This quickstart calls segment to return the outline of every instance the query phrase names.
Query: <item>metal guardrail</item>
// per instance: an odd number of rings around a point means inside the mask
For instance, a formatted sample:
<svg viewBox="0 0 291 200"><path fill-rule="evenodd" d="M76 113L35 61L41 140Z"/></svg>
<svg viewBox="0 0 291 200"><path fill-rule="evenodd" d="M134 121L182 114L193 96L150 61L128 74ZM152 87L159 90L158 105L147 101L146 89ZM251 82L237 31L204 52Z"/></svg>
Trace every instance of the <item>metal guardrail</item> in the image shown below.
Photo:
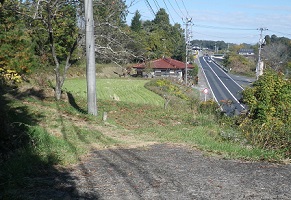
<svg viewBox="0 0 291 200"><path fill-rule="evenodd" d="M223 66L214 59L211 58L213 62L217 65L224 71L227 73L230 71L227 69L227 68Z"/></svg>

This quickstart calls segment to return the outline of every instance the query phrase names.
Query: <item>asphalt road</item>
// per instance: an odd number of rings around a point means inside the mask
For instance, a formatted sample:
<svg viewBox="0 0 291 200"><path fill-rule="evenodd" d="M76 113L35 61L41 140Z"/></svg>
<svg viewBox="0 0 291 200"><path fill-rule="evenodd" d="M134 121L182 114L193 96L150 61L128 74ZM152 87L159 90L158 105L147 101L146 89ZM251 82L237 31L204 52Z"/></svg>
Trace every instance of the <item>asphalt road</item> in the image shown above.
<svg viewBox="0 0 291 200"><path fill-rule="evenodd" d="M243 89L242 83L246 84L252 82L248 78L247 80L243 77L235 76L231 76L219 67L217 64L210 60L210 58L206 56L199 58L200 63L206 79L214 98L228 115L238 113L245 109L245 105L241 104L239 101L242 97L241 93Z"/></svg>

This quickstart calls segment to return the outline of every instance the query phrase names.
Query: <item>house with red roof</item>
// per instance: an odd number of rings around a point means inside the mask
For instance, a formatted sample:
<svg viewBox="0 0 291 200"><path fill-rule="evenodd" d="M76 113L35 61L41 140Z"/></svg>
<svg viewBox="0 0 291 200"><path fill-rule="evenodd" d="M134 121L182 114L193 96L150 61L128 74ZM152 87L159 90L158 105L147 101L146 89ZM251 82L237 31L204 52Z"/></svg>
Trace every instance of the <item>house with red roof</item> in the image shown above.
<svg viewBox="0 0 291 200"><path fill-rule="evenodd" d="M136 69L137 73L137 75L146 76L150 76L155 77L153 76L172 77L178 77L182 78L185 73L186 64L180 61L170 58L162 58L154 60L153 60L146 63L141 63L134 66L132 68ZM194 66L190 64L187 64L187 70L191 70L195 67Z"/></svg>

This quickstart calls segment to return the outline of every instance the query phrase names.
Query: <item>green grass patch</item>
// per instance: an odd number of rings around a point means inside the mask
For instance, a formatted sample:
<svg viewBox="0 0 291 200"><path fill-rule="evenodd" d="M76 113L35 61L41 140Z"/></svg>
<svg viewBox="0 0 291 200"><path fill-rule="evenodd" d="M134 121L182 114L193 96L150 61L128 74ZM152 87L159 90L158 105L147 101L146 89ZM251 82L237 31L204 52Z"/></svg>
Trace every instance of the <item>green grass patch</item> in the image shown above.
<svg viewBox="0 0 291 200"><path fill-rule="evenodd" d="M131 103L140 104L149 104L159 106L163 106L164 100L163 98L153 92L147 90L144 86L149 80L131 79L96 79L97 95L97 100L113 100ZM75 79L69 79L65 81L64 88L65 90L74 94L74 95L78 95L86 99L87 92L86 91L86 79L82 78L77 78Z"/></svg>
<svg viewBox="0 0 291 200"><path fill-rule="evenodd" d="M157 138L159 141L163 142L184 143L204 151L210 153L221 155L225 158L236 158L252 160L265 160L272 161L282 159L282 155L277 152L273 151L267 151L260 148L245 145L240 142L221 140L220 136L221 128L216 124L209 124L207 125L202 123L202 125L194 126L183 124L167 126L154 126L146 128L139 129L137 133L147 137Z"/></svg>

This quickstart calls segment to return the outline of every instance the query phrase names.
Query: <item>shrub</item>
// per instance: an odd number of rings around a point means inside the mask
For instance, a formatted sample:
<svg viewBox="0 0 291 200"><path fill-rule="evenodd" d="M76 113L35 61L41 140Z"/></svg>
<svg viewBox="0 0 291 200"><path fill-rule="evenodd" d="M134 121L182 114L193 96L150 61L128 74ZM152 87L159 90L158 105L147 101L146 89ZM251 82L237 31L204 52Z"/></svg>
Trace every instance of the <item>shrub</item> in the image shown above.
<svg viewBox="0 0 291 200"><path fill-rule="evenodd" d="M151 84L150 82L150 86L154 86L159 87L162 91L180 98L184 100L188 100L188 96L185 93L180 87L169 80L167 79L159 79L155 81L154 80Z"/></svg>
<svg viewBox="0 0 291 200"><path fill-rule="evenodd" d="M12 70L8 69L0 68L0 79L3 83L1 84L5 83L7 84L11 83L15 84L16 83L20 83L22 80L21 76L14 70Z"/></svg>
<svg viewBox="0 0 291 200"><path fill-rule="evenodd" d="M286 155L291 155L291 81L284 79L283 74L277 73L273 71L266 71L263 76L260 76L259 80L255 82L251 88L247 88L243 93L243 102L247 104L249 108L249 114L246 118L242 120L240 126L243 131L244 135L250 142L267 148L278 149L284 151Z"/></svg>
<svg viewBox="0 0 291 200"><path fill-rule="evenodd" d="M216 113L216 112L219 108L218 104L214 101L213 100L209 100L207 101L201 102L198 108L198 111L201 113L209 114L213 114Z"/></svg>

